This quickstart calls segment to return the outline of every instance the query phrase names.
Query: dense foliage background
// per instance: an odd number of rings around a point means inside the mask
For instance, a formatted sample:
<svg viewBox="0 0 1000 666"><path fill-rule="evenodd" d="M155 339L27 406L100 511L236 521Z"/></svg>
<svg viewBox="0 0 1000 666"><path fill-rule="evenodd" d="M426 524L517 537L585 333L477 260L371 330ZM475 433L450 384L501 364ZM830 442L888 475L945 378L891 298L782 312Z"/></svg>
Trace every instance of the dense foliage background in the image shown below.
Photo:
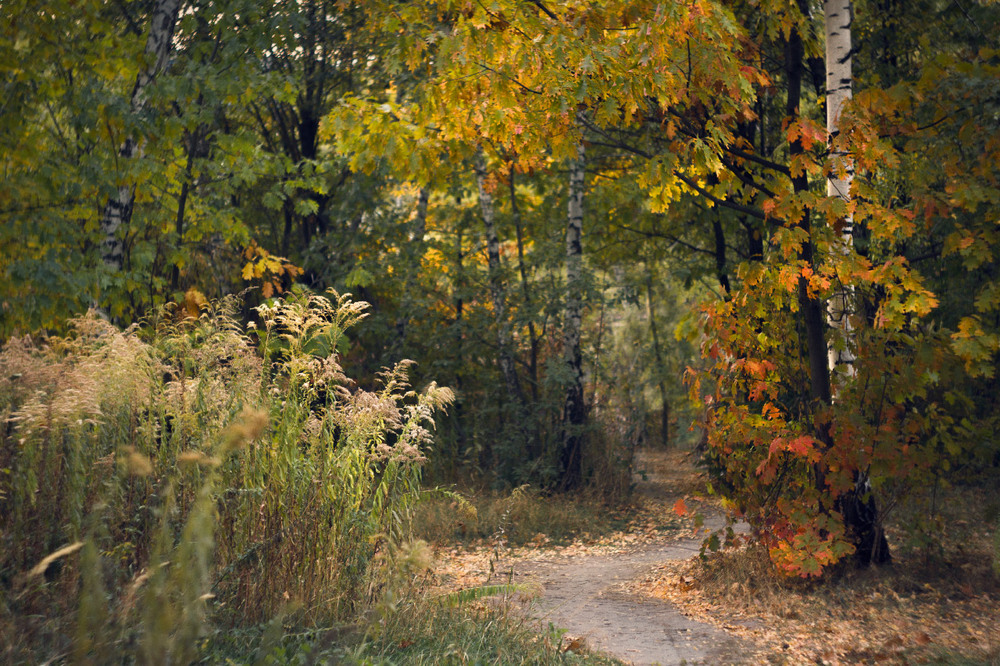
<svg viewBox="0 0 1000 666"><path fill-rule="evenodd" d="M853 44L852 98L828 126L824 7L810 0L546 2L88 0L72 3L0 0L0 337L2 341L0 482L4 535L0 583L10 590L24 570L68 542L109 563L81 586L121 584L173 548L190 548L191 574L205 578L215 552L226 572L212 587L230 589L253 619L273 614L279 589L241 579L246 558L268 558L271 538L304 545L295 531L334 528L307 543L344 562L310 613L346 613L370 582L365 566L417 485L417 461L425 480L562 491L591 487L612 497L628 490L634 447L701 442L715 489L768 547L774 564L791 574L814 576L852 554L860 564L888 559L881 527L888 512L916 488L998 478L997 363L1000 346L1000 79L999 6L992 2L861 0L846 4ZM214 545L174 545L155 525L193 525L213 502L221 525ZM283 552L273 563L295 587L320 555ZM322 298L328 288L370 304L364 324L342 333L353 301ZM413 386L450 386L415 395L397 392L404 360ZM430 446L424 403L445 406ZM314 466L338 469L330 486L311 487ZM826 195L830 180L850 183L842 197ZM44 514L51 520L26 540L27 526ZM414 427L411 457L395 457ZM932 536L934 517L912 529ZM345 372L358 386L341 392Z"/></svg>

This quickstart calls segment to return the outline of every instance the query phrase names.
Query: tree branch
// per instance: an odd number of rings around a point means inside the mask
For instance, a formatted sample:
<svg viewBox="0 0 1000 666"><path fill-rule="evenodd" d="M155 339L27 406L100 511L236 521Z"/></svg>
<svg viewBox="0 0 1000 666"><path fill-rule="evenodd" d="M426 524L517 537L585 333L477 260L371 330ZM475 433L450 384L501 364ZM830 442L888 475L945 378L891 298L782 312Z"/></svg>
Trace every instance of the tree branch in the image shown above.
<svg viewBox="0 0 1000 666"><path fill-rule="evenodd" d="M674 171L674 176L689 187L707 199L719 205L745 214L766 221L767 217L761 210L714 196L691 179L685 176L678 171Z"/></svg>
<svg viewBox="0 0 1000 666"><path fill-rule="evenodd" d="M558 16L550 10L539 0L528 0L533 4L540 10L550 18L554 20L558 20Z"/></svg>

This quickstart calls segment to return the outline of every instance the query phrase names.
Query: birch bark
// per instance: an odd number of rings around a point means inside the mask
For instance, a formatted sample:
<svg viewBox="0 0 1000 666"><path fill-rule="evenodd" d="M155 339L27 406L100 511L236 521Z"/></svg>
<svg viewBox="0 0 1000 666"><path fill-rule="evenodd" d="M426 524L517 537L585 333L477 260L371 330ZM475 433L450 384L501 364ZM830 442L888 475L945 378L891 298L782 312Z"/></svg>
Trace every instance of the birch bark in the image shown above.
<svg viewBox="0 0 1000 666"><path fill-rule="evenodd" d="M840 129L840 117L844 105L852 96L852 39L851 30L853 18L852 0L824 0L824 10L826 45L826 96L827 128L831 143L831 172L827 181L827 196L842 199L849 208L840 223L838 240L834 249L844 254L849 252L853 235L853 216L850 208L851 196L850 191L854 173L853 162L848 154L832 147ZM839 333L839 340L830 340L828 352L828 361L831 371L841 367L848 376L854 375L854 357L850 349L851 326L849 322L851 289L849 285L841 285L828 301L828 319L831 329Z"/></svg>
<svg viewBox="0 0 1000 666"><path fill-rule="evenodd" d="M130 98L130 109L133 115L141 111L145 102L145 92L156 77L166 66L180 7L180 0L158 0L154 8L145 48L146 59L138 74ZM104 209L100 225L103 236L102 247L102 257L106 266L116 272L122 269L124 254L124 243L119 233L120 227L128 225L131 219L135 195L135 184L126 182L118 186L117 195L110 197ZM118 154L125 164L139 154L141 148L135 138L127 136Z"/></svg>
<svg viewBox="0 0 1000 666"><path fill-rule="evenodd" d="M827 104L827 128L831 143L831 172L827 182L827 197L840 197L847 205L847 211L840 224L838 241L834 250L846 255L850 251L853 235L853 217L850 207L854 168L849 154L833 148L833 143L839 133L841 112L845 103L852 98L852 34L853 9L852 0L824 0L824 13L826 40ZM851 538L856 547L855 561L863 566L873 563L886 563L892 559L867 474L863 470L854 474L855 488L837 499L837 508L842 515ZM847 376L854 376L854 357L850 348L851 325L849 319L852 290L851 285L841 285L828 302L828 319L831 329L840 332L839 344L830 344L828 350L829 369L841 368Z"/></svg>

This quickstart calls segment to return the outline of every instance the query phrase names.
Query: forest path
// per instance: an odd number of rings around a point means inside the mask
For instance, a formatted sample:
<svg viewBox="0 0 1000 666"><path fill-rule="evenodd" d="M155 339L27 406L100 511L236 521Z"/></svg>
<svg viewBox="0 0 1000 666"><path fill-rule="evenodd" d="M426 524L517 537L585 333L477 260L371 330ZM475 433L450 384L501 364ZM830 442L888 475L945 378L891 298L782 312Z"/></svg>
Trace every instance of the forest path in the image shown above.
<svg viewBox="0 0 1000 666"><path fill-rule="evenodd" d="M632 664L735 664L753 647L715 627L686 617L673 604L653 598L637 596L626 591L626 583L643 575L665 561L687 559L699 553L702 536L679 539L669 534L621 552L606 554L584 553L564 555L542 561L517 562L511 565L514 582L529 582L538 586L541 594L534 602L533 611L543 620L565 629L569 637L583 640L588 647L599 650ZM645 478L638 482L638 491L650 499L661 501L683 496L692 471L677 465L677 455L664 455L657 452L643 452L639 467L645 467ZM721 516L707 518L705 528L714 529L724 524Z"/></svg>

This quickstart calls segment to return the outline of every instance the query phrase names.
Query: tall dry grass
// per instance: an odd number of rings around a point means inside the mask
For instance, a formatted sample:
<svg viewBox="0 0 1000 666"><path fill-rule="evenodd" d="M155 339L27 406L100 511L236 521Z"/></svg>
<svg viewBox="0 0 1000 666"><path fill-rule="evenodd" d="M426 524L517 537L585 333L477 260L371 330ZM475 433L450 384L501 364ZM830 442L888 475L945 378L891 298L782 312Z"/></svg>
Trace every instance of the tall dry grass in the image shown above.
<svg viewBox="0 0 1000 666"><path fill-rule="evenodd" d="M406 384L406 363L385 371L379 390L356 389L339 364L337 350L346 343L345 331L364 317L365 305L339 296L300 295L258 309L258 324L245 328L235 319L236 301L217 302L196 319L163 318L155 325L121 331L93 315L76 320L69 335L37 341L25 337L9 341L0 353L0 639L0 661L70 658L77 661L114 660L125 654L150 662L190 662L212 623L255 624L284 611L304 622L349 618L380 597L398 544L407 539L407 515L418 494L420 470L435 412L453 399L450 390L432 385L417 393Z"/></svg>

